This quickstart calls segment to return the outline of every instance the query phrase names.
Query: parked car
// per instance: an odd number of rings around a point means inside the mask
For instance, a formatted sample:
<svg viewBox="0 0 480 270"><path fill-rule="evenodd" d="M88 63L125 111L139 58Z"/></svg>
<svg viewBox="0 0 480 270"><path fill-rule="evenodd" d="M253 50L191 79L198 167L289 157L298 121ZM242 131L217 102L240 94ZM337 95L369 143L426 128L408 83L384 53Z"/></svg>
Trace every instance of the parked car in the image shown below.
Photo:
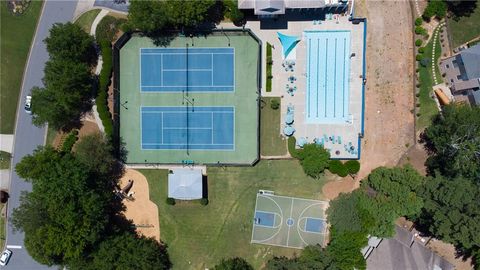
<svg viewBox="0 0 480 270"><path fill-rule="evenodd" d="M27 94L25 101L25 106L24 108L26 113L31 114L31 103L32 97L28 95Z"/></svg>
<svg viewBox="0 0 480 270"><path fill-rule="evenodd" d="M8 262L12 254L12 251L8 249L5 249L1 255L0 258L0 266L5 266Z"/></svg>

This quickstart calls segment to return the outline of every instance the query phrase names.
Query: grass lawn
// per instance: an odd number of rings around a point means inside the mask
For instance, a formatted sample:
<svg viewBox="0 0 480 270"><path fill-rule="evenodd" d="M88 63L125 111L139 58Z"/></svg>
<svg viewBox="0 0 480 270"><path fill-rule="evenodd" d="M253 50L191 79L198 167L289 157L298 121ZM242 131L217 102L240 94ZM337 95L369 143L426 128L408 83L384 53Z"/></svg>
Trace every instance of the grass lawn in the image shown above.
<svg viewBox="0 0 480 270"><path fill-rule="evenodd" d="M480 35L480 3L477 3L477 6L474 12L468 17L464 17L449 19L447 24L449 33L451 36L452 42L454 47L456 47L466 42L467 42Z"/></svg>
<svg viewBox="0 0 480 270"><path fill-rule="evenodd" d="M91 27L92 24L97 15L100 13L100 9L93 9L95 10L91 10L84 13L75 21L75 24L79 25L85 32L90 33Z"/></svg>
<svg viewBox="0 0 480 270"><path fill-rule="evenodd" d="M418 98L417 103L420 103L420 115L417 119L417 123L416 125L418 131L430 125L432 117L438 113L438 109L436 103L431 97L433 82L433 75L432 71L431 62L425 67L419 64L419 80L421 84ZM431 59L432 52L433 46L433 38L431 41L426 45L424 55L427 58ZM438 37L437 39L435 59L431 60L437 63L438 59L441 55L441 45ZM441 83L442 78L439 70L438 65L435 65L435 70L438 82Z"/></svg>
<svg viewBox="0 0 480 270"><path fill-rule="evenodd" d="M1 1L0 4L0 53L1 57L0 70L0 134L13 134L17 107L24 69L35 30L42 5L42 1L32 1L24 15L20 16L12 15L7 9L7 1Z"/></svg>
<svg viewBox="0 0 480 270"><path fill-rule="evenodd" d="M208 206L203 206L198 202L178 203L174 206L170 206L165 203L167 196L167 170L140 170L148 179L150 190L150 199L158 205L159 210L161 239L168 245L168 250L174 269L200 269L211 268L223 258L236 256L243 257L257 269L261 267L266 261L274 255L281 256L290 256L299 250L254 244L250 244L252 229L252 223L256 194L259 189L273 190L278 194L313 199L322 199L322 187L326 179L315 180L305 175L297 160L281 160L269 161L263 160L253 167L216 167L208 168L208 186L209 202Z"/></svg>
<svg viewBox="0 0 480 270"><path fill-rule="evenodd" d="M261 140L260 145L261 151L261 155L268 156L275 156L284 155L287 153L286 142L287 141L283 140L280 134L280 108L274 110L270 107L271 101L275 99L279 102L281 102L280 97L265 97L261 99L266 102L261 110Z"/></svg>
<svg viewBox="0 0 480 270"><path fill-rule="evenodd" d="M8 169L10 166L11 158L11 154L7 152L3 151L0 151L0 169Z"/></svg>
<svg viewBox="0 0 480 270"><path fill-rule="evenodd" d="M48 145L53 146L53 143L57 133L57 130L49 126L47 130L46 141L45 145Z"/></svg>

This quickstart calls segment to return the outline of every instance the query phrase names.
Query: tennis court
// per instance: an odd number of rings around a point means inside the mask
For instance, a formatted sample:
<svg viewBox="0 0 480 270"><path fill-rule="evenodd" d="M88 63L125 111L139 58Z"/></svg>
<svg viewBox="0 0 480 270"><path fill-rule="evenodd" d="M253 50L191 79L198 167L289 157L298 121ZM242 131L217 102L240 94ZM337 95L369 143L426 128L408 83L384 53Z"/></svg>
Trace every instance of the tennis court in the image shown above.
<svg viewBox="0 0 480 270"><path fill-rule="evenodd" d="M158 45L150 38L135 34L130 37L119 50L119 68L115 76L118 80L116 88L119 123L118 132L124 143L127 154L127 164L201 164L253 164L259 157L259 106L258 99L261 56L261 47L258 41L247 31L227 32L214 32L205 36L186 37L180 35L168 40L167 44Z"/></svg>
<svg viewBox="0 0 480 270"><path fill-rule="evenodd" d="M234 116L235 112L234 107L200 107L185 106L181 107L142 107L141 121L142 141L142 149L188 149L193 150L197 149L206 150L234 150Z"/></svg>
<svg viewBox="0 0 480 270"><path fill-rule="evenodd" d="M304 35L306 39L307 55L307 72L306 123L329 124L345 124L351 117L349 111L349 84L350 62L350 31L335 31L305 31Z"/></svg>
<svg viewBox="0 0 480 270"><path fill-rule="evenodd" d="M234 48L190 48L187 46L183 48L140 48L141 72L141 78L140 87L141 91L150 92L154 92L158 91L165 92L188 91L234 91L234 54L235 56Z"/></svg>
<svg viewBox="0 0 480 270"><path fill-rule="evenodd" d="M252 238L251 243L263 244L293 248L303 248L308 245L320 244L324 246L328 232L325 211L328 205L328 202L306 199L289 197L263 193L257 193L255 211L253 221Z"/></svg>

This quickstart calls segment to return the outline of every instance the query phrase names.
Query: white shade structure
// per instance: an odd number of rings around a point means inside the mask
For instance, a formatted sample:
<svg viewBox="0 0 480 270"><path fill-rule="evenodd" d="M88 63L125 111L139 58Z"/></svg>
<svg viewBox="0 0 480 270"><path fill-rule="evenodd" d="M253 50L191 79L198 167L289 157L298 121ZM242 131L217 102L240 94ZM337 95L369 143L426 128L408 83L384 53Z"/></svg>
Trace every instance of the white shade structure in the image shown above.
<svg viewBox="0 0 480 270"><path fill-rule="evenodd" d="M168 176L168 197L181 200L190 200L201 199L203 194L202 191L202 171L199 169L174 169Z"/></svg>

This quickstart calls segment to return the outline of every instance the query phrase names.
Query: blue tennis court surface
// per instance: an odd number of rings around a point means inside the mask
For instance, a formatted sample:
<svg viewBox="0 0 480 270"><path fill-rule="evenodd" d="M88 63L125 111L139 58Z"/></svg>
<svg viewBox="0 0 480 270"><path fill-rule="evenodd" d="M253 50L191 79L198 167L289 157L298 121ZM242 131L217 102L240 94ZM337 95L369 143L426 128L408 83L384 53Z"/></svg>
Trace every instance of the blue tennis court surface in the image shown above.
<svg viewBox="0 0 480 270"><path fill-rule="evenodd" d="M307 54L307 70L306 119L307 123L324 123L343 124L350 119L349 110L349 90L350 56L350 31L306 31L304 34L306 38Z"/></svg>
<svg viewBox="0 0 480 270"><path fill-rule="evenodd" d="M234 48L140 48L141 74L140 85L141 91L150 92L157 92L198 91L234 91Z"/></svg>
<svg viewBox="0 0 480 270"><path fill-rule="evenodd" d="M305 227L305 231L309 232L322 233L324 232L325 228L325 221L321 219L313 218L307 218L306 220Z"/></svg>
<svg viewBox="0 0 480 270"><path fill-rule="evenodd" d="M234 117L235 112L234 107L184 107L141 107L141 141L142 149L179 149L202 150L234 150Z"/></svg>
<svg viewBox="0 0 480 270"><path fill-rule="evenodd" d="M275 214L273 213L258 211L256 211L255 214L255 222L257 225L269 227L274 227L275 221Z"/></svg>

